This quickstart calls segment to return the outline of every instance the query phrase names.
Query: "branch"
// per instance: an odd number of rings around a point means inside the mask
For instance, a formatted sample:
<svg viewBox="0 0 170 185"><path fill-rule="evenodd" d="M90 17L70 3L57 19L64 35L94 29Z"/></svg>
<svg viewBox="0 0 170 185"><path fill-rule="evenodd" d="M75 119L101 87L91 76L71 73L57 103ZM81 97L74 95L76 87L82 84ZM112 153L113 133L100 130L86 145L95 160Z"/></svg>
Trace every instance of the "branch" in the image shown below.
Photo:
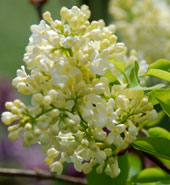
<svg viewBox="0 0 170 185"><path fill-rule="evenodd" d="M30 170L16 169L0 168L0 176L14 177L27 178L34 178L44 180L54 180L67 182L72 183L84 185L87 185L87 183L86 179L75 177L70 176L66 175L62 175L58 176L58 175L51 174L48 172L40 170L34 171Z"/></svg>
<svg viewBox="0 0 170 185"><path fill-rule="evenodd" d="M144 152L140 152L150 160L153 162L159 167L169 174L170 174L170 167L166 166L164 163L154 156L150 154Z"/></svg>
<svg viewBox="0 0 170 185"><path fill-rule="evenodd" d="M45 3L47 3L48 0L29 0L31 4L32 3L33 4L37 12L39 19L40 20L42 20L42 9Z"/></svg>
<svg viewBox="0 0 170 185"><path fill-rule="evenodd" d="M37 3L34 5L38 15L40 22L42 19L42 10L43 4L41 3Z"/></svg>
<svg viewBox="0 0 170 185"><path fill-rule="evenodd" d="M163 170L169 174L170 174L170 167L165 165L164 163L154 156L145 152L141 151L135 149L131 146L129 149L136 152L139 156L143 156L146 157L154 163Z"/></svg>
<svg viewBox="0 0 170 185"><path fill-rule="evenodd" d="M82 4L87 4L85 5L90 6L90 0L83 0Z"/></svg>

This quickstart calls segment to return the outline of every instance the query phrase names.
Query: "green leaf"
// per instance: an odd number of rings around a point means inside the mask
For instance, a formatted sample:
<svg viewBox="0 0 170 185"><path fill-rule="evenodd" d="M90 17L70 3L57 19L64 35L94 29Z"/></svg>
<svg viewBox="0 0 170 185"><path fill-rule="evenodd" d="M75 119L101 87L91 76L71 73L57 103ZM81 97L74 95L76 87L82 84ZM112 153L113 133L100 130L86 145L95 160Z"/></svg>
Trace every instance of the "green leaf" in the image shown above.
<svg viewBox="0 0 170 185"><path fill-rule="evenodd" d="M158 158L159 160L163 162L166 166L170 167L170 160L167 160L162 158Z"/></svg>
<svg viewBox="0 0 170 185"><path fill-rule="evenodd" d="M152 121L147 121L143 123L143 126L150 127L154 126L160 123L163 118L164 118L165 114L163 111L160 111L157 115L156 119L155 119Z"/></svg>
<svg viewBox="0 0 170 185"><path fill-rule="evenodd" d="M120 72L124 73L125 69L126 65L125 67L125 62L117 62L112 60L111 62L113 63L115 68L119 70Z"/></svg>
<svg viewBox="0 0 170 185"><path fill-rule="evenodd" d="M162 158L170 160L170 140L165 138L159 137L145 137L147 138L142 138L135 141L132 145L135 149L140 150L145 152L156 156L157 157L162 157Z"/></svg>
<svg viewBox="0 0 170 185"><path fill-rule="evenodd" d="M119 157L118 160L119 166L121 171L119 176L113 179L112 184L113 185L124 185L126 184L129 172L129 166L128 157L128 153L124 154L124 155Z"/></svg>
<svg viewBox="0 0 170 185"><path fill-rule="evenodd" d="M161 79L168 81L170 81L170 72L168 72L158 69L151 69L149 70L143 75L148 76L154 76Z"/></svg>
<svg viewBox="0 0 170 185"><path fill-rule="evenodd" d="M160 69L165 71L170 72L170 61L165 59L160 59L151 64L150 65L148 68L148 70L151 69Z"/></svg>
<svg viewBox="0 0 170 185"><path fill-rule="evenodd" d="M108 176L103 172L103 174L97 174L96 172L96 168L95 168L91 171L93 172L90 172L87 176L88 185L94 185L98 184L102 183L100 184L105 184L107 181L107 185L112 185L112 180L113 180L112 178Z"/></svg>
<svg viewBox="0 0 170 185"><path fill-rule="evenodd" d="M170 175L163 171L163 170L156 168L149 168L142 170L139 174L131 178L130 182L137 183L149 183L163 181L169 181L170 179Z"/></svg>
<svg viewBox="0 0 170 185"><path fill-rule="evenodd" d="M141 90L145 91L150 90L154 90L159 89L165 87L165 85L163 84L159 84L149 87L143 87L139 85L138 85L134 87L128 88L131 90Z"/></svg>
<svg viewBox="0 0 170 185"><path fill-rule="evenodd" d="M160 90L151 92L149 95L149 101L153 103L151 104L155 104L160 103L161 106L164 112L170 117L170 89L168 88L169 89Z"/></svg>
<svg viewBox="0 0 170 185"><path fill-rule="evenodd" d="M118 62L113 60L109 61L113 63L115 68L119 70L121 73L122 74L119 74L118 78L117 76L117 80L118 80L120 84L125 84L123 83L124 79L127 81L127 77L125 73L126 69L126 67L125 62Z"/></svg>
<svg viewBox="0 0 170 185"><path fill-rule="evenodd" d="M161 137L166 138L170 140L170 132L163 128L159 127L153 127L155 128L151 128L147 131L149 135L149 137Z"/></svg>
<svg viewBox="0 0 170 185"><path fill-rule="evenodd" d="M111 185L125 185L128 177L129 167L128 161L127 154L124 155L118 158L118 161L121 172L119 176L113 179L112 178L108 176L103 172L103 174L98 174L96 173L96 169L94 168L91 173L90 172L87 176L88 185L95 185L99 184L104 185L104 184Z"/></svg>
<svg viewBox="0 0 170 185"><path fill-rule="evenodd" d="M164 112L170 117L170 99L164 102L165 101L163 101L158 98L157 99L159 102Z"/></svg>
<svg viewBox="0 0 170 185"><path fill-rule="evenodd" d="M115 82L117 80L115 76L109 71L111 70L106 70L104 75L103 76L107 78L111 84L112 83Z"/></svg>
<svg viewBox="0 0 170 185"><path fill-rule="evenodd" d="M130 73L129 77L129 81L128 88L130 88L134 87L139 86L139 82L140 82L138 77L138 73L139 67L138 63L135 61L131 70Z"/></svg>
<svg viewBox="0 0 170 185"><path fill-rule="evenodd" d="M134 185L156 185L155 182L153 183L137 183ZM132 185L131 183L130 185Z"/></svg>
<svg viewBox="0 0 170 185"><path fill-rule="evenodd" d="M141 171L142 167L142 162L139 156L134 153L128 153L129 168L129 176L127 177L131 177L136 175Z"/></svg>
<svg viewBox="0 0 170 185"><path fill-rule="evenodd" d="M158 102L157 98L163 101L164 102L168 101L170 98L170 89L164 89L160 90L157 90L150 93L149 94L149 101L153 103L151 104L155 104L154 105L159 103L159 100Z"/></svg>
<svg viewBox="0 0 170 185"><path fill-rule="evenodd" d="M149 76L154 76L161 79L168 81L170 81L170 61L165 59L161 59L155 62L150 65L147 71L144 75L144 76L151 75Z"/></svg>
<svg viewBox="0 0 170 185"><path fill-rule="evenodd" d="M162 181L155 184L156 185L170 185L170 181Z"/></svg>

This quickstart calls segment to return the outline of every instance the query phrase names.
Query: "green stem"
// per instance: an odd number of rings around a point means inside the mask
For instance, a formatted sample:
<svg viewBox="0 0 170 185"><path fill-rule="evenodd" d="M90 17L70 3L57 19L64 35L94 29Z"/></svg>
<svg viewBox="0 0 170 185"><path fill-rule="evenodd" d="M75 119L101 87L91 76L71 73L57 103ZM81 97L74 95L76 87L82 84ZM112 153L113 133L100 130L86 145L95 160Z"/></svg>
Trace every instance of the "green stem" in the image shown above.
<svg viewBox="0 0 170 185"><path fill-rule="evenodd" d="M88 128L88 124L84 119L79 111L78 110L78 114L80 118L82 121L83 122L80 122L83 127L87 129Z"/></svg>

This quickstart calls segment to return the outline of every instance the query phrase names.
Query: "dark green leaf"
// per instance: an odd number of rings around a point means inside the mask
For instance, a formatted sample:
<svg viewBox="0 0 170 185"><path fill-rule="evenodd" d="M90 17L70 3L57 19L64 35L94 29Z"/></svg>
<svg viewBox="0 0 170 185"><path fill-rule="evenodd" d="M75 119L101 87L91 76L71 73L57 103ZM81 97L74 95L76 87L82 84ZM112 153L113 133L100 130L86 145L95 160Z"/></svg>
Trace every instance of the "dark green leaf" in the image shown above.
<svg viewBox="0 0 170 185"><path fill-rule="evenodd" d="M170 99L166 101L165 102L158 98L157 99L159 102L164 112L170 117Z"/></svg>
<svg viewBox="0 0 170 185"><path fill-rule="evenodd" d="M127 153L124 155L119 157L118 161L121 172L119 176L113 179L112 184L113 185L124 185L126 184L129 172L129 166L128 157L128 153Z"/></svg>
<svg viewBox="0 0 170 185"><path fill-rule="evenodd" d="M92 172L87 175L88 185L95 185L100 184L98 185L102 184L101 185L105 184L110 185L125 185L128 177L129 167L127 154L124 155L118 158L119 168L120 166L121 171L120 175L117 177L113 179L110 177L106 175L104 174L106 173L101 174L97 174L96 171L96 169L93 169Z"/></svg>
<svg viewBox="0 0 170 185"><path fill-rule="evenodd" d="M88 185L91 185L104 184L107 182L107 185L112 185L112 181L113 179L105 174L106 173L100 174L96 174L96 168L94 168L91 173L90 172L87 176Z"/></svg>
<svg viewBox="0 0 170 185"><path fill-rule="evenodd" d="M144 138L136 140L132 145L135 149L140 150L145 152L156 156L157 157L162 157L162 158L170 160L170 140L165 138L159 137L146 137L148 138Z"/></svg>

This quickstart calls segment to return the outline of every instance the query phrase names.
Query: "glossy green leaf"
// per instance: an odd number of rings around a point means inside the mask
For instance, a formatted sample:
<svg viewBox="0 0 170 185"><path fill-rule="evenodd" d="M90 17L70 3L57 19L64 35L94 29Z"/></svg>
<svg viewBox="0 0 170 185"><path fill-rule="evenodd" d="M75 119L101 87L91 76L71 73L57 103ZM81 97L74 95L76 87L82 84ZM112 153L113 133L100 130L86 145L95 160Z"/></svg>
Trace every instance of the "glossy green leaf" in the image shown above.
<svg viewBox="0 0 170 185"><path fill-rule="evenodd" d="M154 127L152 128L151 128L147 131L149 136L152 137L161 137L165 138L170 139L170 132L163 128L159 127Z"/></svg>
<svg viewBox="0 0 170 185"><path fill-rule="evenodd" d="M166 101L165 102L158 98L157 99L159 102L164 112L170 117L170 99Z"/></svg>
<svg viewBox="0 0 170 185"><path fill-rule="evenodd" d="M158 103L159 103L157 99L157 98L165 102L166 100L167 102L170 98L170 89L169 88L167 89L157 90L150 93L149 94L149 101L153 103L154 105Z"/></svg>
<svg viewBox="0 0 170 185"><path fill-rule="evenodd" d="M170 81L170 72L165 71L158 69L152 69L148 70L145 74L145 76L154 76L161 79L168 81Z"/></svg>
<svg viewBox="0 0 170 185"><path fill-rule="evenodd" d="M147 71L144 75L145 76L147 75L154 76L161 79L168 81L170 81L170 61L165 59L161 59L155 62L150 65Z"/></svg>
<svg viewBox="0 0 170 185"><path fill-rule="evenodd" d="M107 182L108 185L112 185L112 181L113 179L105 174L106 173L100 174L96 174L96 168L95 168L91 171L93 172L90 172L87 176L88 185L104 184Z"/></svg>
<svg viewBox="0 0 170 185"><path fill-rule="evenodd" d="M160 69L165 71L170 72L170 61L166 59L160 59L151 64L150 65L148 68L148 70L153 69Z"/></svg>
<svg viewBox="0 0 170 185"><path fill-rule="evenodd" d="M141 171L142 167L142 162L140 158L137 154L133 153L128 153L129 168L129 176L127 177L131 177L136 175Z"/></svg>
<svg viewBox="0 0 170 185"><path fill-rule="evenodd" d="M129 88L130 88L134 87L139 86L139 82L140 82L138 77L139 65L136 61L135 61L132 68L130 72L129 79L128 89Z"/></svg>
<svg viewBox="0 0 170 185"><path fill-rule="evenodd" d="M134 183L149 183L163 181L169 181L170 179L170 175L163 171L163 170L156 168L148 168L143 170L139 173L139 174L133 177L132 177L130 181Z"/></svg>
<svg viewBox="0 0 170 185"><path fill-rule="evenodd" d="M155 119L152 121L147 121L143 123L143 126L147 127L151 127L156 125L159 124L164 117L165 115L164 111L160 111L157 115L156 119Z"/></svg>
<svg viewBox="0 0 170 185"><path fill-rule="evenodd" d="M147 138L142 138L135 141L132 145L135 149L140 150L145 152L156 156L157 157L162 157L162 158L170 160L170 140L165 138L159 137L145 137Z"/></svg>
<svg viewBox="0 0 170 185"><path fill-rule="evenodd" d="M119 157L118 161L121 172L119 176L113 179L112 184L113 185L121 185L125 184L124 185L126 184L129 172L129 166L128 157L128 153L124 154L124 155Z"/></svg>
<svg viewBox="0 0 170 185"><path fill-rule="evenodd" d="M95 185L100 184L98 185L102 184L101 185L105 184L110 185L125 185L128 177L129 167L128 159L127 154L124 155L118 158L118 161L121 172L119 176L113 179L110 177L106 175L104 174L106 173L101 174L97 174L95 169L91 170L93 171L87 175L87 177L88 185Z"/></svg>

